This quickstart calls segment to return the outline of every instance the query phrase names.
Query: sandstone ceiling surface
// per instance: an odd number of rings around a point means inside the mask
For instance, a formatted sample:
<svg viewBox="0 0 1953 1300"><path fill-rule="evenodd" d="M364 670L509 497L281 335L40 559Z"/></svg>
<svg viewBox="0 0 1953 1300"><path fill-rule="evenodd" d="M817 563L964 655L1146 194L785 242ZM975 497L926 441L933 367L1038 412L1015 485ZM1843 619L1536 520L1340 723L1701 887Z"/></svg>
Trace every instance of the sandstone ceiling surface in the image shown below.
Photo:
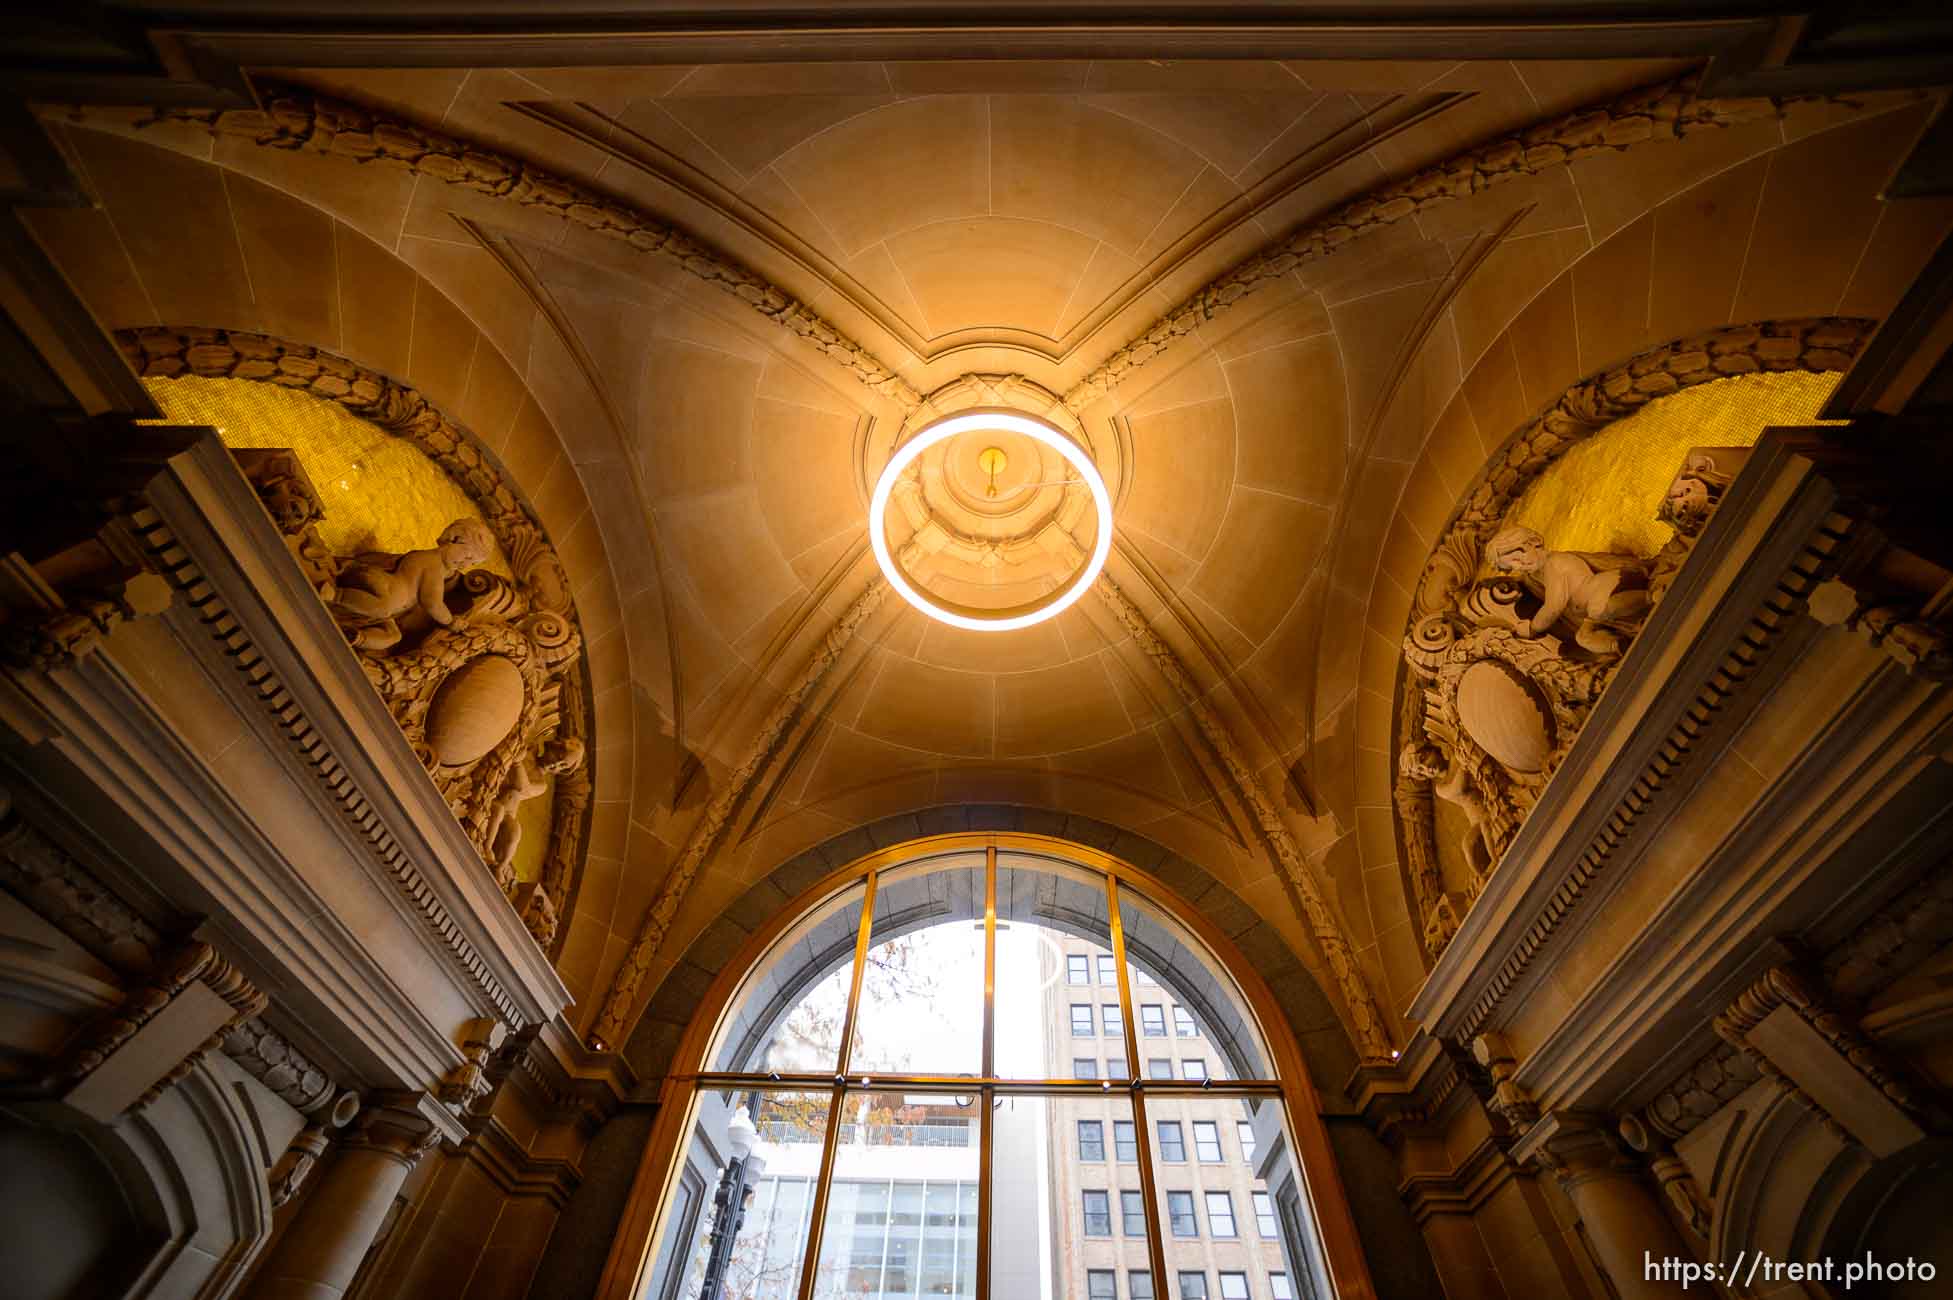
<svg viewBox="0 0 1953 1300"><path fill-rule="evenodd" d="M755 736L770 737L762 779L658 924L678 951L756 880L797 852L878 817L965 800L1061 809L1151 836L1225 881L1320 971L1322 930L1266 848L1269 816L1282 821L1392 1021L1422 974L1394 869L1363 872L1353 840L1388 794L1361 784L1351 715L1376 695L1399 634L1372 599L1408 561L1390 551L1401 502L1456 501L1508 433L1563 386L1665 338L1747 317L1880 311L1923 235L1863 209L1913 126L1903 98L1758 109L1697 134L1540 169L1276 271L1101 389L1080 382L1191 296L1301 226L1481 143L1684 72L1681 64L871 63L553 70L263 70L263 79L329 95L528 163L683 232L798 301L894 379L871 386L816 332L780 328L689 256L653 256L577 220L421 169L265 143L197 120L97 112L56 124L104 208L35 225L110 325L255 328L351 356L449 403L504 460L559 542L586 618L598 722L598 815L564 967L586 1025L724 790L753 776ZM1078 430L1113 492L1116 545L1107 571L1158 645L1102 600L1006 635L956 631L890 600L803 696L792 693L875 575L866 545L869 490L896 440L923 413L975 403L1046 413ZM1743 276L1685 309L1658 310L1650 282L1658 204L1760 228L1775 152L1792 152L1851 209L1824 259L1849 264L1842 281L1744 297ZM1515 355L1506 331L1579 267L1633 287L1575 295L1538 355ZM985 532L977 447L951 447L930 469L941 509ZM1048 467L1018 447L1002 485L1038 520L1056 504L1032 505ZM166 193L180 214L172 231L142 209ZM798 707L796 730L767 731L782 699ZM1237 751L1216 759L1214 725Z"/></svg>

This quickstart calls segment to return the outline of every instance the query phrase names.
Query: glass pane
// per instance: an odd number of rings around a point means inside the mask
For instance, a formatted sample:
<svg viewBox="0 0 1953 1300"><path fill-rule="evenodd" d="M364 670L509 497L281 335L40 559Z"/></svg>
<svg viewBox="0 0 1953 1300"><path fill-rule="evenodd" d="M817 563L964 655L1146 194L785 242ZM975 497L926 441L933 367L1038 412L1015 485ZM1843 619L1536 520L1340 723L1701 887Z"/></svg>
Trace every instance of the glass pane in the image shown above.
<svg viewBox="0 0 1953 1300"><path fill-rule="evenodd" d="M1003 854L999 857L997 891L998 915L996 1010L996 1066L999 1077L1024 1079L1084 1077L1074 1063L1086 1057L1099 1062L1103 1078L1123 1078L1128 1074L1103 876L1023 854ZM1092 984L1072 984L1068 973L1082 967L1100 975ZM1084 1295L1082 1274L1072 1295Z"/></svg>
<svg viewBox="0 0 1953 1300"><path fill-rule="evenodd" d="M1236 1288L1245 1286L1249 1300L1274 1300L1279 1286L1301 1276L1323 1279L1316 1294L1329 1295L1303 1187L1294 1175L1279 1103L1272 1099L1199 1093L1170 1096L1148 1094L1146 1110L1158 1136L1154 1152L1169 1276L1174 1278L1171 1295L1200 1294L1180 1287L1180 1274L1186 1273L1188 1287L1204 1283L1209 1300L1234 1300ZM1294 1227L1283 1220L1284 1191L1293 1198Z"/></svg>
<svg viewBox="0 0 1953 1300"><path fill-rule="evenodd" d="M1239 990L1202 943L1130 887L1121 885L1119 899L1127 953L1135 988L1150 978L1171 995L1171 1047L1182 1079L1272 1079L1268 1055ZM1168 1003L1155 989L1140 998L1142 1007L1155 1002Z"/></svg>
<svg viewBox="0 0 1953 1300"><path fill-rule="evenodd" d="M981 1067L983 962L984 859L981 853L954 855L884 873L877 879L873 924L863 970L862 991L849 1074L977 1074Z"/></svg>
<svg viewBox="0 0 1953 1300"><path fill-rule="evenodd" d="M661 1239L641 1294L649 1300L700 1300L704 1297L738 1296L743 1300L792 1300L797 1294L831 1098L829 1093L741 1092L703 1092L698 1099L691 1137L676 1177ZM734 1117L742 1112L754 1124L748 1156L738 1159Z"/></svg>
<svg viewBox="0 0 1953 1300"><path fill-rule="evenodd" d="M975 1296L979 1151L978 1116L973 1098L850 1091L841 1103L833 1181L826 1213L814 1291L821 1300L864 1297Z"/></svg>
<svg viewBox="0 0 1953 1300"><path fill-rule="evenodd" d="M836 1067L866 886L855 884L817 908L781 937L752 971L731 1003L730 1012L707 1059L716 1071L832 1073Z"/></svg>
<svg viewBox="0 0 1953 1300"><path fill-rule="evenodd" d="M1088 1300L1110 1282L1130 1293L1123 1280L1135 1269L1144 1275L1148 1264L1147 1207L1136 1163L1130 1158L1135 1126L1130 1098L1122 1091L1087 1095L1000 1097L994 1117L992 1295L999 1300Z"/></svg>

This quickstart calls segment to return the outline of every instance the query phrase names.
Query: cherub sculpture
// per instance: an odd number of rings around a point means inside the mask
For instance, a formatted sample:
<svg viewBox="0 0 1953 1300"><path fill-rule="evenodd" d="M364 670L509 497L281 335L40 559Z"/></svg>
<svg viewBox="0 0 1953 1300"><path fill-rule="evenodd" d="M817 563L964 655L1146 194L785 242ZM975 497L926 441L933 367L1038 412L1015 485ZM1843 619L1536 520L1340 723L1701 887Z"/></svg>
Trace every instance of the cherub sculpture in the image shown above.
<svg viewBox="0 0 1953 1300"><path fill-rule="evenodd" d="M584 759L583 742L575 737L566 737L545 743L540 758L525 752L510 772L492 807L485 837L498 882L506 889L514 878L514 861L523 834L518 814L522 804L545 793L549 787L548 777L564 775L580 767Z"/></svg>
<svg viewBox="0 0 1953 1300"><path fill-rule="evenodd" d="M1592 655L1614 655L1623 650L1622 634L1635 631L1651 609L1644 562L1628 555L1547 550L1542 535L1525 527L1508 527L1495 534L1485 548L1487 559L1496 570L1517 575L1542 603L1532 617L1518 619L1514 631L1530 640L1547 634L1561 621L1572 626L1574 643Z"/></svg>
<svg viewBox="0 0 1953 1300"><path fill-rule="evenodd" d="M363 554L351 561L321 593L335 617L357 648L381 653L397 645L404 634L399 621L419 613L442 627L453 621L444 596L450 579L485 562L493 552L493 536L480 519L461 519L447 525L432 548L400 554L377 552Z"/></svg>

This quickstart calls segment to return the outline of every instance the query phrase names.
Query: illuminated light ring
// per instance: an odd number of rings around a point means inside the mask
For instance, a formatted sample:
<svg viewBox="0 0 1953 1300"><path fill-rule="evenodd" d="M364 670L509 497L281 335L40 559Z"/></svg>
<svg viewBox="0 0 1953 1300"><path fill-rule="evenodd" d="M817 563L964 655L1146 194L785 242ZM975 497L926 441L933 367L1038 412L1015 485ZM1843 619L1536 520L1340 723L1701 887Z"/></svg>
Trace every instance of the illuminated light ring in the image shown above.
<svg viewBox="0 0 1953 1300"><path fill-rule="evenodd" d="M1104 480L1084 450L1054 426L1027 416L1011 412L983 411L952 416L926 427L896 451L882 472L872 495L869 523L870 539L878 564L893 588L913 607L939 621L972 631L1007 631L1031 626L1057 615L1077 601L1099 575L1108 556L1112 537L1112 505ZM975 608L929 598L912 584L896 562L886 539L886 512L895 483L906 468L927 449L952 437L980 430L1014 432L1056 450L1081 475L1093 497L1097 518L1096 539L1089 560L1056 596L986 614Z"/></svg>

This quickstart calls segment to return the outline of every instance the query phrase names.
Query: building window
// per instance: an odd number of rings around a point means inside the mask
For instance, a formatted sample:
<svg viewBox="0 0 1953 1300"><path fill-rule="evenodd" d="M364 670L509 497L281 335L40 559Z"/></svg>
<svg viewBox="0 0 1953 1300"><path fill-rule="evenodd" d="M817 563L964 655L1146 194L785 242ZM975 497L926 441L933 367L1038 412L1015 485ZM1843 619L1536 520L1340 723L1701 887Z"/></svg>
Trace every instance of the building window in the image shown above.
<svg viewBox="0 0 1953 1300"><path fill-rule="evenodd" d="M1106 1059L1106 1079L1121 1081L1128 1079L1127 1063L1123 1057Z"/></svg>
<svg viewBox="0 0 1953 1300"><path fill-rule="evenodd" d="M1070 1011L1071 1031L1074 1036L1091 1036L1094 1032L1091 1004L1071 1004Z"/></svg>
<svg viewBox="0 0 1953 1300"><path fill-rule="evenodd" d="M1157 1121L1157 1127L1161 1161L1183 1163L1186 1157L1182 1129L1179 1121Z"/></svg>
<svg viewBox="0 0 1953 1300"><path fill-rule="evenodd" d="M1241 1147L1243 1161L1252 1165L1257 1149L1253 1126L1249 1121L1236 1121L1237 1135Z"/></svg>
<svg viewBox="0 0 1953 1300"><path fill-rule="evenodd" d="M1120 1195L1123 1234L1129 1237L1144 1238L1146 1229L1143 1194L1135 1190L1121 1190Z"/></svg>
<svg viewBox="0 0 1953 1300"><path fill-rule="evenodd" d="M1254 1208L1259 1236L1266 1240L1274 1240L1278 1235L1278 1225L1271 1197L1267 1192L1257 1191L1252 1193Z"/></svg>
<svg viewBox="0 0 1953 1300"><path fill-rule="evenodd" d="M1121 1037L1123 1032L1119 1006L1115 1003L1102 1004L1101 1015L1103 1032L1105 1036L1116 1038Z"/></svg>
<svg viewBox="0 0 1953 1300"><path fill-rule="evenodd" d="M1194 1121L1193 1127L1197 1160L1202 1162L1217 1163L1223 1159L1217 1123L1210 1121Z"/></svg>
<svg viewBox="0 0 1953 1300"><path fill-rule="evenodd" d="M1074 985L1090 983L1091 977L1090 959L1083 955L1069 955L1067 959L1067 982Z"/></svg>
<svg viewBox="0 0 1953 1300"><path fill-rule="evenodd" d="M1116 1273L1112 1270L1087 1270L1087 1290L1088 1300L1116 1300Z"/></svg>
<svg viewBox="0 0 1953 1300"><path fill-rule="evenodd" d="M1203 1058L1183 1058L1182 1062L1183 1074L1184 1079L1192 1081L1202 1081L1208 1078L1206 1063Z"/></svg>
<svg viewBox="0 0 1953 1300"><path fill-rule="evenodd" d="M1142 1033L1148 1037L1166 1037L1166 1026L1164 1010L1162 1006L1155 1004L1147 1004L1141 1006L1142 1024Z"/></svg>
<svg viewBox="0 0 1953 1300"><path fill-rule="evenodd" d="M1073 1058L1072 1065L1073 1077L1077 1079L1097 1079L1099 1075L1098 1064L1096 1058Z"/></svg>
<svg viewBox="0 0 1953 1300"><path fill-rule="evenodd" d="M1117 982L1116 967L1114 957L1109 954L1100 954L1097 958L1098 978L1100 983L1107 986L1116 986Z"/></svg>
<svg viewBox="0 0 1953 1300"><path fill-rule="evenodd" d="M1103 1122L1098 1120L1078 1120L1077 1125L1077 1134L1079 1157L1081 1161L1104 1161Z"/></svg>
<svg viewBox="0 0 1953 1300"><path fill-rule="evenodd" d="M1205 1272L1191 1271L1178 1271L1177 1276L1177 1286L1180 1300L1208 1300Z"/></svg>
<svg viewBox="0 0 1953 1300"><path fill-rule="evenodd" d="M1198 1225L1195 1213L1193 1194L1189 1191L1168 1191L1167 1196L1168 1218L1172 1235L1181 1238L1198 1237Z"/></svg>
<svg viewBox="0 0 1953 1300"><path fill-rule="evenodd" d="M1174 1078L1172 1062L1170 1058L1148 1058L1148 1078L1170 1080Z"/></svg>
<svg viewBox="0 0 1953 1300"><path fill-rule="evenodd" d="M1219 1286L1219 1300L1251 1300L1247 1276L1245 1272L1222 1272L1218 1274Z"/></svg>
<svg viewBox="0 0 1953 1300"><path fill-rule="evenodd" d="M1209 1223L1210 1234L1217 1238L1234 1238L1237 1233L1230 1193L1209 1191L1204 1194Z"/></svg>
<svg viewBox="0 0 1953 1300"><path fill-rule="evenodd" d="M1135 1126L1133 1121L1125 1120L1114 1120L1114 1134L1115 1156L1119 1162L1133 1162L1137 1160Z"/></svg>
<svg viewBox="0 0 1953 1300"><path fill-rule="evenodd" d="M1182 1037L1199 1037L1199 1029L1190 1014L1182 1006L1175 1004L1172 1009L1173 1020L1176 1034Z"/></svg>
<svg viewBox="0 0 1953 1300"><path fill-rule="evenodd" d="M1145 1270L1128 1270L1128 1289L1131 1300L1155 1300L1151 1274Z"/></svg>
<svg viewBox="0 0 1953 1300"><path fill-rule="evenodd" d="M1273 1272L1269 1276L1271 1295L1272 1300L1295 1300L1294 1294L1290 1287L1288 1277L1285 1272Z"/></svg>
<svg viewBox="0 0 1953 1300"><path fill-rule="evenodd" d="M1083 1200L1084 1235L1103 1237L1112 1235L1109 1193L1104 1190L1086 1190L1082 1192Z"/></svg>

